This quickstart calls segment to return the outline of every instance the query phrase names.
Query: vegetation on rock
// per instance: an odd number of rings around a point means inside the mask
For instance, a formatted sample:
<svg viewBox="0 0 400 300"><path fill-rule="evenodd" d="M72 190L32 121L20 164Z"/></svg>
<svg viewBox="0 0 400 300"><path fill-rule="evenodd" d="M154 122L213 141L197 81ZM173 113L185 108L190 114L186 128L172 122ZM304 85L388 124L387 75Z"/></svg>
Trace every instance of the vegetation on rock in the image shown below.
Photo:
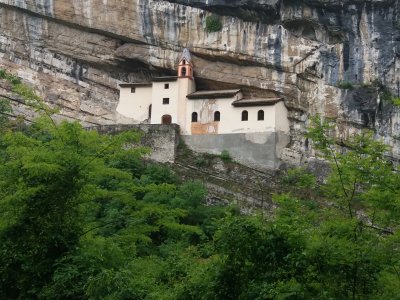
<svg viewBox="0 0 400 300"><path fill-rule="evenodd" d="M339 88L343 89L347 89L352 90L354 88L352 83L347 81L340 81L338 85Z"/></svg>
<svg viewBox="0 0 400 300"><path fill-rule="evenodd" d="M232 158L229 152L230 151L224 150L223 150L220 155L220 157L225 163L233 161L232 160Z"/></svg>
<svg viewBox="0 0 400 300"><path fill-rule="evenodd" d="M206 26L205 28L207 32L217 32L222 30L222 24L218 16L216 15L210 15L206 17L205 22Z"/></svg>

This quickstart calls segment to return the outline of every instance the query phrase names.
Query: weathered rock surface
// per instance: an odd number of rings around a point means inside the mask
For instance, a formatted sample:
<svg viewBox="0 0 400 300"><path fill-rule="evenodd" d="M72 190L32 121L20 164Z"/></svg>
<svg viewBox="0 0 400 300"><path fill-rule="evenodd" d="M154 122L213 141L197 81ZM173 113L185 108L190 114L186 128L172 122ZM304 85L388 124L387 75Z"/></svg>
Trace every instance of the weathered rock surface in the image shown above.
<svg viewBox="0 0 400 300"><path fill-rule="evenodd" d="M144 82L153 75L173 74L176 62L183 47L188 47L194 56L196 83L201 88L218 88L241 87L248 95L261 96L278 95L284 97L290 114L292 143L284 156L288 161L297 162L307 157L302 135L309 114L320 113L337 121L339 134L346 136L365 127L373 128L393 149L393 156L400 157L400 144L398 140L400 126L399 111L386 101L381 101L377 90L371 89L371 83L378 80L396 96L399 92L400 70L400 0L340 0L308 0L300 1L278 0L172 0L168 1L144 0L0 0L0 65L14 71L27 82L39 87L39 93L48 101L62 107L61 114L91 124L128 123L132 121L118 115L115 110L118 99L117 83L131 81ZM210 33L205 30L205 18L212 13L219 14L222 27L220 32ZM340 81L352 83L357 89L347 90L338 88Z"/></svg>

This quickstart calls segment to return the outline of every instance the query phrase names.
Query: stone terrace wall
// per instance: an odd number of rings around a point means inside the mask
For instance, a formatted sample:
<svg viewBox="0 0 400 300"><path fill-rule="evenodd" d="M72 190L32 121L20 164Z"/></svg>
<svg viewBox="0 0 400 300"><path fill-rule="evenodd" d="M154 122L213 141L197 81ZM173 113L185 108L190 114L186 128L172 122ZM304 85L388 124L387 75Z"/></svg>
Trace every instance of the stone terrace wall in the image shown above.
<svg viewBox="0 0 400 300"><path fill-rule="evenodd" d="M172 163L175 162L177 147L179 140L179 126L175 124L170 125L148 124L136 124L124 125L121 124L117 125L105 125L90 127L86 128L89 130L96 130L100 133L105 134L115 134L132 129L136 129L144 133L141 140L141 144L152 149L151 153L149 156L150 159L163 163L168 162Z"/></svg>
<svg viewBox="0 0 400 300"><path fill-rule="evenodd" d="M194 151L199 152L205 152L218 155L224 150L228 151L234 160L242 164L259 170L276 169L281 165L281 159L282 151L290 143L290 138L288 134L273 132L258 132L254 133L244 133L222 134L194 135L183 135L182 138L187 145Z"/></svg>
<svg viewBox="0 0 400 300"><path fill-rule="evenodd" d="M104 125L87 127L88 130L96 130L100 133L105 134L115 134L132 129L136 129L144 133L141 140L141 145L151 148L151 153L148 158L161 163L174 163L177 155L177 148L180 137L193 151L219 154L224 150L228 150L234 160L245 165L259 170L274 169L279 168L281 162L280 158L282 149L286 147L289 141L289 137L285 134L271 133L236 134L214 135L195 135L190 136L186 135L180 136L179 131L179 125L175 124L168 125L154 124L119 124L117 125Z"/></svg>

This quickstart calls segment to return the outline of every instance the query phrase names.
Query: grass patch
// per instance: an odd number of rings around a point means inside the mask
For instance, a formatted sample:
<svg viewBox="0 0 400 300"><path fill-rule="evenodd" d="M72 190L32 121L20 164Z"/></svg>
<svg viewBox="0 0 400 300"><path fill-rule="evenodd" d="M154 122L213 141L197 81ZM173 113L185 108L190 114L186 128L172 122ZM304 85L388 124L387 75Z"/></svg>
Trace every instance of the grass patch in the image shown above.
<svg viewBox="0 0 400 300"><path fill-rule="evenodd" d="M8 73L6 70L2 69L0 69L0 79L3 79L8 81L14 86L20 84L21 84L21 79L17 76L13 74Z"/></svg>
<svg viewBox="0 0 400 300"><path fill-rule="evenodd" d="M20 96L25 100L25 104L30 106L38 111L43 111L49 116L53 114L58 112L58 109L52 109L46 105L41 97L36 94L34 90L30 87L22 83L21 79L17 75L9 73L5 70L0 68L0 78L9 82L12 86L12 91L16 94Z"/></svg>
<svg viewBox="0 0 400 300"><path fill-rule="evenodd" d="M29 87L21 83L13 83L13 86L12 91L17 94L24 98L25 100L30 101L41 101L41 98Z"/></svg>

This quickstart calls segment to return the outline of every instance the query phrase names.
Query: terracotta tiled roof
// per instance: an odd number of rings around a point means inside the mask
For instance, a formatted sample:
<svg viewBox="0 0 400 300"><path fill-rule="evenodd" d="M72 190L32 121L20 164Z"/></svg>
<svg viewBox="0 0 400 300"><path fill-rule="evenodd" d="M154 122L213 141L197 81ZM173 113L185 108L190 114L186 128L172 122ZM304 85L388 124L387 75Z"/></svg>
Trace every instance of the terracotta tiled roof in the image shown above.
<svg viewBox="0 0 400 300"><path fill-rule="evenodd" d="M235 89L233 90L224 90L204 91L198 91L188 95L187 96L188 99L201 99L220 98L229 98L234 96L240 92L240 89Z"/></svg>
<svg viewBox="0 0 400 300"><path fill-rule="evenodd" d="M266 106L273 105L281 101L283 101L283 98L255 98L251 99L243 99L237 100L232 103L232 105L236 107L253 106Z"/></svg>

